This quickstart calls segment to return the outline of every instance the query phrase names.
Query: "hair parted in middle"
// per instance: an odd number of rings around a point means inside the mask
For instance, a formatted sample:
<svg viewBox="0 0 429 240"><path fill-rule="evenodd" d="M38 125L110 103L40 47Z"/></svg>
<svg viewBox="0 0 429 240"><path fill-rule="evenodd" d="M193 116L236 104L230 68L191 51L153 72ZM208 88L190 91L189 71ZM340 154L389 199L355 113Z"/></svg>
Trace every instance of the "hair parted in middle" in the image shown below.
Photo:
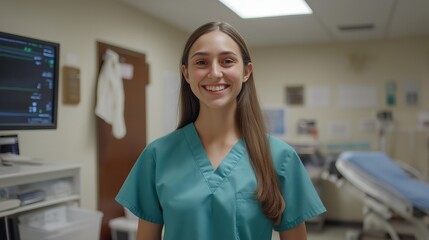
<svg viewBox="0 0 429 240"><path fill-rule="evenodd" d="M285 207L285 202L279 188L279 183L274 169L263 116L257 97L253 74L252 72L247 81L243 85L241 91L237 97L237 106L236 119L239 130L245 143L257 181L256 198L261 204L264 214L273 221L275 225L279 224ZM181 60L181 66L188 67L188 59L190 50L194 43L204 34L214 31L220 31L226 34L234 40L240 49L244 66L247 66L251 61L250 53L244 40L236 30L230 25L224 22L209 22L196 29L190 36L185 45ZM183 127L190 123L195 122L198 116L200 108L199 100L193 93L182 72L181 77L180 104L180 117L178 129Z"/></svg>

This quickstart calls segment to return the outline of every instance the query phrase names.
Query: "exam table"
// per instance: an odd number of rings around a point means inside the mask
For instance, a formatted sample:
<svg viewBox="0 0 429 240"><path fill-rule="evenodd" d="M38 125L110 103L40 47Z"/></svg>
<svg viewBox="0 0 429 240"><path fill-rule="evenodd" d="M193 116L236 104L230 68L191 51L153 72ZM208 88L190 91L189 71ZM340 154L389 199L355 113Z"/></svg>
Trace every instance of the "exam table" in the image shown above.
<svg viewBox="0 0 429 240"><path fill-rule="evenodd" d="M362 200L364 206L363 213L363 229L356 234L346 234L346 239L365 239L366 236L377 236L380 232L382 237L387 234L394 240L401 240L400 236L412 236L418 240L429 240L429 184L418 178L416 172L409 167L404 168L405 165L391 159L384 152L361 152L347 151L340 154L336 160L327 167L329 174L329 180L335 182L338 187L350 191Z"/></svg>

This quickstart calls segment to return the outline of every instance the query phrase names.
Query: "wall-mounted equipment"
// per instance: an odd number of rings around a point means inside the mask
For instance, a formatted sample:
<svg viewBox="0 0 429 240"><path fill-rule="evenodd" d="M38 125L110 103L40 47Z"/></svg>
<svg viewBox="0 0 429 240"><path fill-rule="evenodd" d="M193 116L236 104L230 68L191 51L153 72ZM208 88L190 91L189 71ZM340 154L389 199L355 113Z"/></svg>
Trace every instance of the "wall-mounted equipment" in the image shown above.
<svg viewBox="0 0 429 240"><path fill-rule="evenodd" d="M26 37L0 32L0 130L48 129L55 129L57 126L57 110L58 86L59 52L60 48L58 43L44 41L32 38Z"/></svg>

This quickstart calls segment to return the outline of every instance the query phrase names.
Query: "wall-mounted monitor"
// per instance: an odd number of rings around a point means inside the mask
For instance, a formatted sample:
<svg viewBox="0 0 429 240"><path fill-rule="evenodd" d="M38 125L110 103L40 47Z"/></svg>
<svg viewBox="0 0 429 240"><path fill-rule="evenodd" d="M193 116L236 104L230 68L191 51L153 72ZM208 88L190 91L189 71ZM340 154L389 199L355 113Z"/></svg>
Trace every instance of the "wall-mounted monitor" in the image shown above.
<svg viewBox="0 0 429 240"><path fill-rule="evenodd" d="M0 32L0 130L50 129L56 129L57 125L58 92L59 74L59 44L27 37Z"/></svg>

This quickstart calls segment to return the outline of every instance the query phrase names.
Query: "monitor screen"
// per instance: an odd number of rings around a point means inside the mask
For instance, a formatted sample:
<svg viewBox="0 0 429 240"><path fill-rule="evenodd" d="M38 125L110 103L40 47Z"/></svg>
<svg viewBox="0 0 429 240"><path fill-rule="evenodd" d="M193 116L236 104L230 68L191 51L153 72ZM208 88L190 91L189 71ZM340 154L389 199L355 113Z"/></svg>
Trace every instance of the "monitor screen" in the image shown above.
<svg viewBox="0 0 429 240"><path fill-rule="evenodd" d="M58 74L59 64L59 44L21 36L0 32L0 130L50 129L55 129L57 125L57 112L58 86L59 78Z"/></svg>

